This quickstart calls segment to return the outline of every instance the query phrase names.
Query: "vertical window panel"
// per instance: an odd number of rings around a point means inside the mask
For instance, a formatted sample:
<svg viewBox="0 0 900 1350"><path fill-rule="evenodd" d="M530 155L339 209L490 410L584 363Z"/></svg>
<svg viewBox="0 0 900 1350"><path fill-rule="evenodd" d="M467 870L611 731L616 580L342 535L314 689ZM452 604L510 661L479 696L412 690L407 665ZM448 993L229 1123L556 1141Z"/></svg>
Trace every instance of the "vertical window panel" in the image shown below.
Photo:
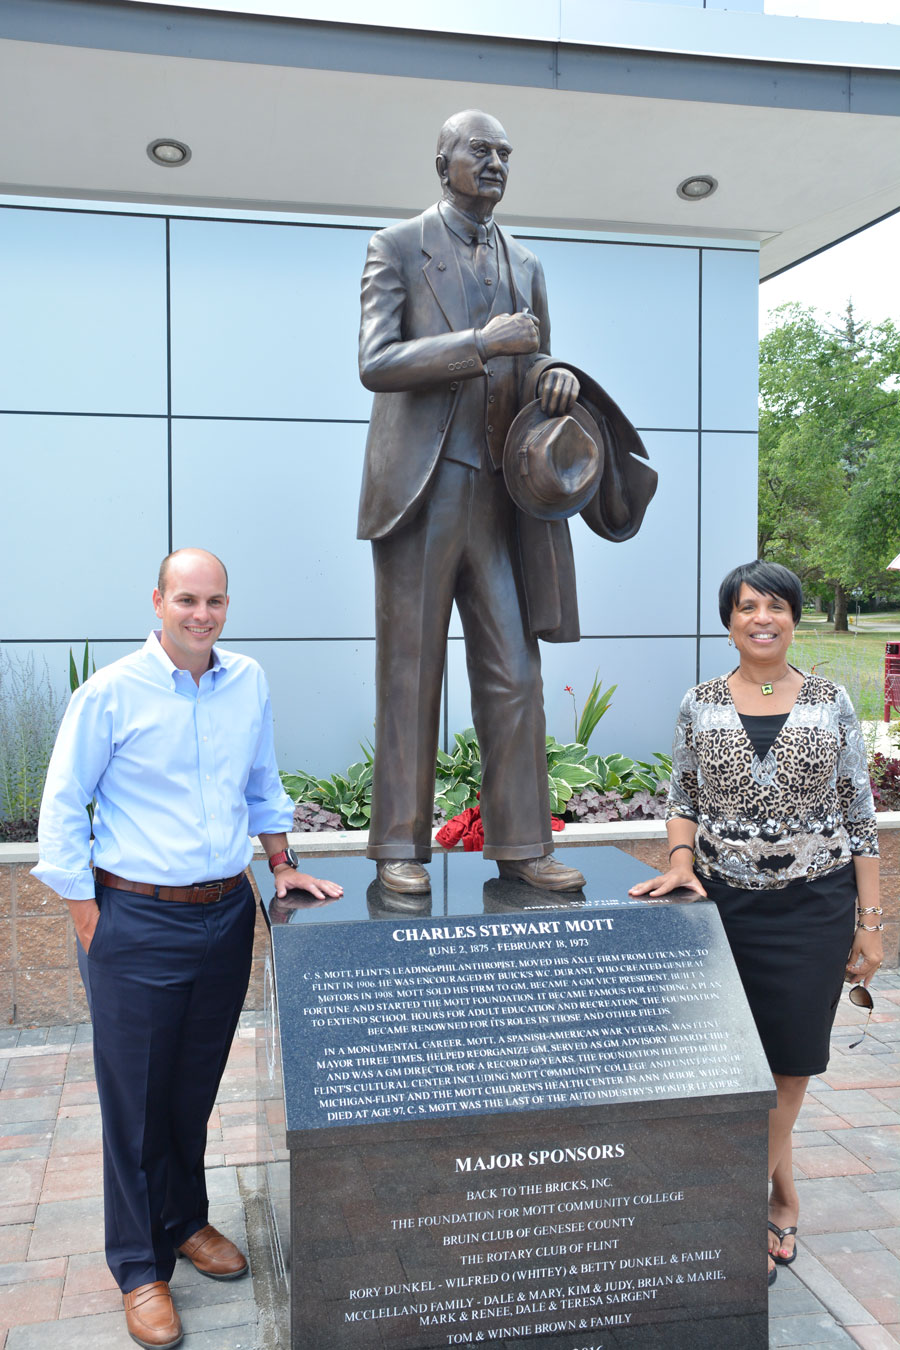
<svg viewBox="0 0 900 1350"><path fill-rule="evenodd" d="M173 430L173 546L206 546L225 560L231 581L230 631L243 637L280 638L374 636L374 604L370 544L356 540L356 520L366 427L355 425L313 424L203 420L176 421Z"/></svg>
<svg viewBox="0 0 900 1350"><path fill-rule="evenodd" d="M756 431L758 417L758 291L759 257L757 251L703 250L702 374L702 426L717 431Z"/></svg>
<svg viewBox="0 0 900 1350"><path fill-rule="evenodd" d="M698 251L690 248L526 239L525 243L540 257L546 276L552 331L553 356L569 360L592 376L620 406L635 426L671 429L694 428L697 424Z"/></svg>
<svg viewBox="0 0 900 1350"><path fill-rule="evenodd" d="M166 337L165 220L91 213L0 208L0 408L20 411L166 414Z"/></svg>
<svg viewBox="0 0 900 1350"><path fill-rule="evenodd" d="M0 435L4 448L4 487L13 506L5 510L2 535L4 559L3 637L17 639L143 639L156 622L150 599L161 559L167 551L167 465L165 419L67 417L5 415L0 418Z"/></svg>
<svg viewBox="0 0 900 1350"><path fill-rule="evenodd" d="M179 220L171 226L173 387L173 411L181 415L368 419L372 396L362 387L358 376L359 286L370 230Z"/></svg>
<svg viewBox="0 0 900 1350"><path fill-rule="evenodd" d="M600 538L577 515L570 523L575 557L581 632L588 635L635 634L684 634L696 631L697 517L697 434L651 432L644 436L651 464L659 476L657 493L649 505L639 534L622 544Z"/></svg>

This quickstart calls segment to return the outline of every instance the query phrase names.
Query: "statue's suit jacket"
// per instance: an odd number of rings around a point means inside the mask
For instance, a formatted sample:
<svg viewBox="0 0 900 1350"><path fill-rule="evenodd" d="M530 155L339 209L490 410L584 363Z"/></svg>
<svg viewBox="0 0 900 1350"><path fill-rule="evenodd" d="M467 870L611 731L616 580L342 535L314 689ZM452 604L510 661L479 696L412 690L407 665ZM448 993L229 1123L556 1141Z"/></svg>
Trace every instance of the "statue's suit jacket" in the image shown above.
<svg viewBox="0 0 900 1350"><path fill-rule="evenodd" d="M454 418L463 382L490 373L492 404L488 448L494 466L500 466L506 433L517 412L533 395L540 375L550 361L550 323L542 268L536 256L495 226L495 245L507 255L515 310L529 309L540 322L541 355L480 359L469 318L463 282L455 251L436 205L419 216L376 233L371 239L363 275L359 363L361 382L375 394L367 441L358 522L358 538L388 538L417 514L443 452L452 454L456 433L471 437L471 430L459 431ZM540 522L519 513L519 537L530 629L546 640L571 641L579 637L571 543L567 521ZM656 473L633 459L630 452L647 455L633 427L600 388L587 379L596 396L592 408L604 433L609 471L583 514L593 529L609 538L624 539L636 532L655 487Z"/></svg>

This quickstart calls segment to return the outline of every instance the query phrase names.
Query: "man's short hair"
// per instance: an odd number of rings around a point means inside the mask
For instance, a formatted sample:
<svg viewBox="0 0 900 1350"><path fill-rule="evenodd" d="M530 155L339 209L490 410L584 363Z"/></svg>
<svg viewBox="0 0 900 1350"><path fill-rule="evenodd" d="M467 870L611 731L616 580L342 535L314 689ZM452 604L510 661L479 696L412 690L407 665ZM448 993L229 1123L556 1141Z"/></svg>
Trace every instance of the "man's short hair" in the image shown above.
<svg viewBox="0 0 900 1350"><path fill-rule="evenodd" d="M725 629L730 628L732 612L737 602L742 584L746 584L761 595L778 597L790 606L795 625L802 617L803 594L801 582L797 575L785 566L760 559L737 567L727 574L720 585L718 598L720 618Z"/></svg>
<svg viewBox="0 0 900 1350"><path fill-rule="evenodd" d="M228 590L228 575L226 566L218 556L208 550L186 547L171 551L162 561L159 569L157 587L161 595L165 594L170 562L184 552L201 552L205 553L221 566L225 579L225 589L226 595Z"/></svg>

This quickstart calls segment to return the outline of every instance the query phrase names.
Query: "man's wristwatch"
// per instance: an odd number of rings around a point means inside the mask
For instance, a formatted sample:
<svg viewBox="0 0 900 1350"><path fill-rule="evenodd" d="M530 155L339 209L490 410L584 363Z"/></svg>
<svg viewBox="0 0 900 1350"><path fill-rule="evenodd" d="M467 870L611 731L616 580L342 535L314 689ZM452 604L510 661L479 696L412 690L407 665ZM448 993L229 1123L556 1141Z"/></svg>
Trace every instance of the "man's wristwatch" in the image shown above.
<svg viewBox="0 0 900 1350"><path fill-rule="evenodd" d="M298 856L289 845L286 849L273 855L268 858L268 864L270 871L274 873L276 868L285 863L296 870L299 862Z"/></svg>

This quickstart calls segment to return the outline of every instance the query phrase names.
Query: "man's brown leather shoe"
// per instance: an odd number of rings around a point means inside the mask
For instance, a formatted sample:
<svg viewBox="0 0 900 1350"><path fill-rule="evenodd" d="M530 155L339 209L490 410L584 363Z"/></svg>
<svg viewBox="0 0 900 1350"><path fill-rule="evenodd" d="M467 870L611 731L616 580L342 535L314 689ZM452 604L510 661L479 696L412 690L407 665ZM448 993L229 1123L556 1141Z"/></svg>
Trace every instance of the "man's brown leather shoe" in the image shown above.
<svg viewBox="0 0 900 1350"><path fill-rule="evenodd" d="M187 1257L199 1272L213 1279L226 1280L238 1278L247 1272L248 1264L245 1256L234 1244L211 1225L207 1224L176 1249L179 1256Z"/></svg>
<svg viewBox="0 0 900 1350"><path fill-rule="evenodd" d="M579 870L561 863L550 854L542 857L517 860L498 860L499 873L504 878L523 881L532 886L549 891L577 891L585 886L585 878Z"/></svg>
<svg viewBox="0 0 900 1350"><path fill-rule="evenodd" d="M395 892L418 894L430 892L431 888L430 877L423 865L416 861L379 861L377 865L377 875L383 886Z"/></svg>
<svg viewBox="0 0 900 1350"><path fill-rule="evenodd" d="M147 1350L160 1350L179 1345L184 1337L180 1318L174 1306L167 1281L156 1281L141 1286L123 1295L123 1299L127 1329L132 1339Z"/></svg>

